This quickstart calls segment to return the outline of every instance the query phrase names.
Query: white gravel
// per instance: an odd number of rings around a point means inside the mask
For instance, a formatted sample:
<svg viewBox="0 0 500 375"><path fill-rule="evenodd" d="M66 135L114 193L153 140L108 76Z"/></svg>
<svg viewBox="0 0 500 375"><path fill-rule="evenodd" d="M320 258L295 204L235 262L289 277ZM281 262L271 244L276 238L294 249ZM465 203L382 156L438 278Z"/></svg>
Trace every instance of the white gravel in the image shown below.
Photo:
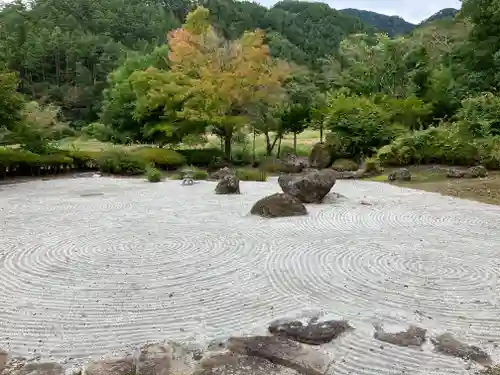
<svg viewBox="0 0 500 375"><path fill-rule="evenodd" d="M497 361L500 353L493 345L500 342L499 276L500 272L500 208L377 183L339 180L333 190L348 198L317 205L308 205L309 216L266 220L247 214L255 200L280 190L275 179L266 183L241 182L241 196L214 195L215 183L205 182L183 187L178 180L152 184L137 179L75 178L0 186L0 347L19 355L80 361L154 340L204 341L229 335L261 331L275 318L302 316L319 311L329 316L349 319L356 330L335 344L333 374L412 374L465 374L465 362L433 353L428 347L421 351L384 345L372 339L372 323L381 321L388 330L416 322L433 334L448 330L461 339L487 349Z"/></svg>

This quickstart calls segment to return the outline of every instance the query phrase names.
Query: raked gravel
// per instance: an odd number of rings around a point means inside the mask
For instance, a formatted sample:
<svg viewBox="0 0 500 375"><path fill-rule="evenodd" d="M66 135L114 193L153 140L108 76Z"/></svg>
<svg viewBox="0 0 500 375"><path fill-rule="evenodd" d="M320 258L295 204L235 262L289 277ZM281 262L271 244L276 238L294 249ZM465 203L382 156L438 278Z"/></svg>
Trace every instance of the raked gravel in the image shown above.
<svg viewBox="0 0 500 375"><path fill-rule="evenodd" d="M416 322L433 334L448 330L458 338L487 349L496 361L500 359L495 343L500 344L500 207L372 182L338 181L333 190L346 197L308 206L309 216L278 219L264 219L248 215L254 201L280 190L275 178L267 182L241 182L242 195L215 195L213 181L183 187L178 180L153 184L137 179L99 178L58 179L0 186L0 346L16 355L80 361L151 341L169 339L184 342L202 342L231 335L265 331L266 324L276 318L302 316L317 313L348 319L356 330L334 345L332 373L361 375L410 374L467 374L463 361L433 353L428 346L421 351L384 345L372 339L374 321L382 323L386 329L395 329Z"/></svg>

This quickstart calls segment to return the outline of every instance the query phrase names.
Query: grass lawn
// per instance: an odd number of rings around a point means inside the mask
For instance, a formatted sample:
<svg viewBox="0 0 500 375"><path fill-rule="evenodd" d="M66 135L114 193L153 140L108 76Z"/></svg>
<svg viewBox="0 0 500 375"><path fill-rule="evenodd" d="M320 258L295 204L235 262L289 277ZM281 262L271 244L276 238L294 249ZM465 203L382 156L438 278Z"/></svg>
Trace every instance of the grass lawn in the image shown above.
<svg viewBox="0 0 500 375"><path fill-rule="evenodd" d="M412 181L393 183L399 186L423 190L426 191L439 193L444 195L473 200L485 203L500 205L500 172L490 171L488 177L484 178L466 179L450 179L446 177L445 167L440 168L425 166L409 167L412 174ZM391 172L388 170L383 175L372 178L369 180L387 182L387 175Z"/></svg>
<svg viewBox="0 0 500 375"><path fill-rule="evenodd" d="M67 138L58 142L59 147L63 149L69 149L74 148L86 151L98 151L113 148L122 148L139 147L132 145L133 146L114 145L110 143L106 143L100 142L94 139L76 138ZM309 153L313 145L319 141L319 131L311 130L307 130L297 136L297 153L300 155ZM264 154L266 149L265 137L259 134L256 138L256 154ZM220 140L216 137L212 135L208 135L208 143L202 147L220 147ZM293 135L286 135L282 142L282 148L284 146L293 147ZM245 148L250 152L252 148L252 135L248 134L248 143ZM240 144L233 144L233 149L235 150L243 148L244 146Z"/></svg>

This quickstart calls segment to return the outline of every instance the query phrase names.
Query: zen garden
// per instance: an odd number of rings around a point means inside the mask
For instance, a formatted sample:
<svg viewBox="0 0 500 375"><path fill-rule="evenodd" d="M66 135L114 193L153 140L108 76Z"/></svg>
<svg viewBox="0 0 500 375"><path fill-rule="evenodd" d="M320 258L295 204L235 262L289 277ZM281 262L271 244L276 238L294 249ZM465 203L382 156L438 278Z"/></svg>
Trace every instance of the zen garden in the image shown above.
<svg viewBox="0 0 500 375"><path fill-rule="evenodd" d="M398 18L353 9L337 11L322 3L285 0L268 9L256 3L232 1L114 0L37 1L5 3L0 9L0 375L285 375L500 374L500 107L498 61L500 50L500 0L463 0L461 10L445 9L416 26Z"/></svg>

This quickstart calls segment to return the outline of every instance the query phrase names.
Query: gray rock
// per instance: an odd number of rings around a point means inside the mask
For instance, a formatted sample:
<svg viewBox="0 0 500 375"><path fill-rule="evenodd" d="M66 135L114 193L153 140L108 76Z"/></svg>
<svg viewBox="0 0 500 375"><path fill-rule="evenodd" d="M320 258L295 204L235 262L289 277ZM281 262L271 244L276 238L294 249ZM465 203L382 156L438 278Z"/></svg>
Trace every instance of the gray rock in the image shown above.
<svg viewBox="0 0 500 375"><path fill-rule="evenodd" d="M7 365L3 371L2 375L64 375L64 369L59 363L49 362L45 363L26 363L21 366L17 365L11 366Z"/></svg>
<svg viewBox="0 0 500 375"><path fill-rule="evenodd" d="M425 342L427 330L413 325L410 325L408 329L405 331L393 333L386 332L380 325L375 325L375 329L374 338L380 341L386 342L395 345L404 347L415 346L421 346Z"/></svg>
<svg viewBox="0 0 500 375"><path fill-rule="evenodd" d="M300 321L277 321L270 324L268 328L269 332L274 335L283 336L302 343L312 345L319 345L331 342L342 334L353 329L346 320L334 320L319 322L318 323L316 318L309 322L309 324L305 325Z"/></svg>
<svg viewBox="0 0 500 375"><path fill-rule="evenodd" d="M410 181L411 179L411 175L410 171L406 168L402 168L389 174L388 179L390 181Z"/></svg>
<svg viewBox="0 0 500 375"><path fill-rule="evenodd" d="M309 173L302 175L283 175L278 178L278 182L284 193L292 196L304 203L320 203L326 195L330 192L336 181L336 172L330 169L326 169L320 171Z"/></svg>
<svg viewBox="0 0 500 375"><path fill-rule="evenodd" d="M240 182L238 178L234 175L229 174L220 179L215 189L215 193L221 195L236 194L240 194L239 182Z"/></svg>
<svg viewBox="0 0 500 375"><path fill-rule="evenodd" d="M172 349L168 344L160 343L151 344L145 345L138 350L138 354L135 359L135 363L136 375L170 375L170 371L172 358Z"/></svg>
<svg viewBox="0 0 500 375"><path fill-rule="evenodd" d="M307 215L307 210L304 204L297 199L289 195L280 193L277 193L263 198L255 203L250 212L251 214L269 218L281 217L285 217Z"/></svg>
<svg viewBox="0 0 500 375"><path fill-rule="evenodd" d="M298 371L273 363L266 359L235 354L228 352L213 356L203 360L200 365L201 369L197 370L193 375L299 375Z"/></svg>
<svg viewBox="0 0 500 375"><path fill-rule="evenodd" d="M309 165L313 168L321 169L326 168L331 165L332 161L332 153L330 147L324 143L320 142L314 145L309 156Z"/></svg>
<svg viewBox="0 0 500 375"><path fill-rule="evenodd" d="M214 180L219 180L226 176L230 175L234 175L235 173L233 170L227 167L224 167L215 172L210 175L210 178Z"/></svg>
<svg viewBox="0 0 500 375"><path fill-rule="evenodd" d="M448 168L446 172L446 177L449 178L461 178L465 177L465 171L455 168Z"/></svg>
<svg viewBox="0 0 500 375"><path fill-rule="evenodd" d="M131 356L126 356L122 358L115 358L105 359L97 361L92 362L87 365L84 371L85 375L130 375L131 373L135 373L135 369L134 358Z"/></svg>
<svg viewBox="0 0 500 375"><path fill-rule="evenodd" d="M8 353L5 351L1 349L0 350L0 375L6 366L8 358Z"/></svg>
<svg viewBox="0 0 500 375"><path fill-rule="evenodd" d="M228 340L228 347L231 352L242 355L247 355L251 357L256 357L268 360L276 364L295 370L301 374L306 375L324 375L328 369L331 361L325 353L312 347L278 336L254 336L250 337L233 337Z"/></svg>
<svg viewBox="0 0 500 375"><path fill-rule="evenodd" d="M443 334L431 339L431 341L434 345L437 351L444 354L464 359L465 360L472 360L484 366L490 366L492 363L491 357L479 347L463 343L458 340L450 333L445 333Z"/></svg>
<svg viewBox="0 0 500 375"><path fill-rule="evenodd" d="M288 155L287 157L278 161L278 171L286 173L299 173L309 166L307 159L302 158L295 155Z"/></svg>
<svg viewBox="0 0 500 375"><path fill-rule="evenodd" d="M482 178L487 177L488 173L486 168L484 166L478 165L480 166L474 166L469 168L466 173L466 176L470 178Z"/></svg>

